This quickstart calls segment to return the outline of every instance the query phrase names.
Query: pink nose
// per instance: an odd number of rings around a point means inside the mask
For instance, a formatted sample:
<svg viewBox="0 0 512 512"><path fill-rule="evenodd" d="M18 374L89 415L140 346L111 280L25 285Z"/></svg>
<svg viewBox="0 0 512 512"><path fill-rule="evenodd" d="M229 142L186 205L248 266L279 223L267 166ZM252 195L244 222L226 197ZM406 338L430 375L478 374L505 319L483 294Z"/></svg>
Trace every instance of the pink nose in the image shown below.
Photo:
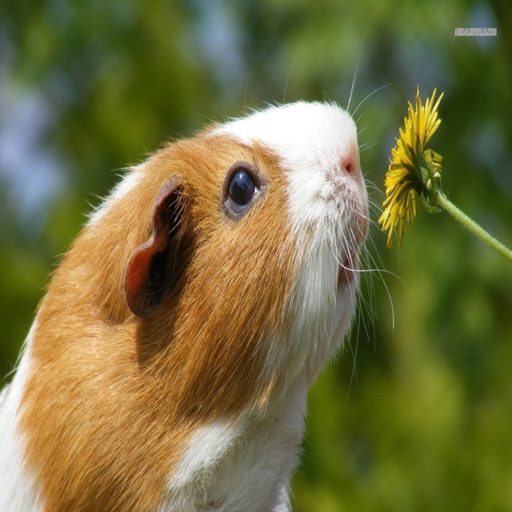
<svg viewBox="0 0 512 512"><path fill-rule="evenodd" d="M354 172L354 167L351 161L348 162L342 165L346 173L352 175Z"/></svg>
<svg viewBox="0 0 512 512"><path fill-rule="evenodd" d="M356 149L354 152L345 157L341 161L341 170L343 174L350 177L360 184L362 183L362 177L360 167L358 154Z"/></svg>

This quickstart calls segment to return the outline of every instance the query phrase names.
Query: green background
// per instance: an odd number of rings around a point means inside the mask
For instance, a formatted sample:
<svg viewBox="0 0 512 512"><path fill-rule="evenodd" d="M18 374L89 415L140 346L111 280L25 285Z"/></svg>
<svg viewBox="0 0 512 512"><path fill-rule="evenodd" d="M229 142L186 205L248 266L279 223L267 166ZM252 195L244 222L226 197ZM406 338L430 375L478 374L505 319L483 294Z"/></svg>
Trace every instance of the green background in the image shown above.
<svg viewBox="0 0 512 512"><path fill-rule="evenodd" d="M383 198L383 179L394 140L419 83L424 99L435 87L446 93L439 110L443 121L431 144L444 158L443 186L451 199L508 245L512 246L512 4L508 1L363 1L351 4L334 0L187 1L115 2L94 0L26 2L3 0L0 9L0 380L11 370L51 272L92 209L116 182L119 169L140 161L171 138L190 135L210 121L238 115L268 103L327 99L348 107L351 85L355 83L350 105L358 126L362 165L371 196L373 222L364 257L361 304L351 336L336 361L326 369L311 392L303 461L293 480L294 508L300 511L331 511L512 510L512 266L483 246L445 214L429 215L421 208L401 247L396 241L390 251L376 223ZM497 37L454 37L457 27L496 27Z"/></svg>

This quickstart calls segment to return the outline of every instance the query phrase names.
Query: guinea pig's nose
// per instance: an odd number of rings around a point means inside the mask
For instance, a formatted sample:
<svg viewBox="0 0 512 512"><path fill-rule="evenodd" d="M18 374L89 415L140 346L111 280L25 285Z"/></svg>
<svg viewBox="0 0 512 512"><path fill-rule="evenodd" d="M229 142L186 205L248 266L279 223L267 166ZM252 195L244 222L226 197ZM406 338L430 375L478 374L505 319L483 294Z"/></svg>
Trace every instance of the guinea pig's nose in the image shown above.
<svg viewBox="0 0 512 512"><path fill-rule="evenodd" d="M355 171L354 168L354 166L351 160L347 161L349 162L344 162L342 163L342 167L345 173L349 175L353 175Z"/></svg>
<svg viewBox="0 0 512 512"><path fill-rule="evenodd" d="M348 177L353 179L359 183L361 183L362 179L359 161L357 149L341 159L341 166L340 164L342 174Z"/></svg>

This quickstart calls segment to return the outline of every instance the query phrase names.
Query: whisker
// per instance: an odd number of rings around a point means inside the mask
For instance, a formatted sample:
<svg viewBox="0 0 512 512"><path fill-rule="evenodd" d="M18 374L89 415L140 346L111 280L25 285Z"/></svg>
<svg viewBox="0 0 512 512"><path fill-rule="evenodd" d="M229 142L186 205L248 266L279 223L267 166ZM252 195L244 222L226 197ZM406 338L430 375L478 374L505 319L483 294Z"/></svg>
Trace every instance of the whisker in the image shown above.
<svg viewBox="0 0 512 512"><path fill-rule="evenodd" d="M383 263L381 259L380 254L377 249L375 240L371 235L368 239L364 249L363 261L368 267L369 273L381 282L384 288L390 304L392 328L394 329L395 323L395 314L394 305L390 289L386 279L387 276L397 279L403 284L405 283L400 276L393 272L383 268ZM370 245L371 249L367 247L367 245ZM373 222L371 227L374 227Z"/></svg>
<svg viewBox="0 0 512 512"><path fill-rule="evenodd" d="M350 112L350 107L353 93L357 76L360 59L365 40L366 34L367 33L365 33L362 40L357 59L352 82L347 105L347 111Z"/></svg>
<svg viewBox="0 0 512 512"><path fill-rule="evenodd" d="M358 314L357 326L355 338L355 347L352 347L352 343L347 343L348 348L350 351L352 358L352 369L349 382L346 399L346 405L348 405L348 401L351 389L353 384L358 382L357 373L357 356L359 345L359 332L361 320L361 315ZM358 292L358 307L359 305L359 299L360 295ZM359 312L359 306L358 309Z"/></svg>
<svg viewBox="0 0 512 512"><path fill-rule="evenodd" d="M362 111L357 118L358 119L354 119L354 121L356 124L358 126L364 117L367 113L366 109L365 111ZM361 134L364 129L361 129L362 130L358 131L358 135L360 132Z"/></svg>
<svg viewBox="0 0 512 512"><path fill-rule="evenodd" d="M286 80L283 93L283 104L285 104L286 96L288 88L289 81L297 60L298 56L302 50L302 49L304 42L303 40L300 44L290 65L286 79Z"/></svg>
<svg viewBox="0 0 512 512"><path fill-rule="evenodd" d="M359 108L363 105L366 100L367 100L375 94L383 89L393 84L390 82L376 89L367 95L358 105L355 110L351 113L352 117L354 117Z"/></svg>

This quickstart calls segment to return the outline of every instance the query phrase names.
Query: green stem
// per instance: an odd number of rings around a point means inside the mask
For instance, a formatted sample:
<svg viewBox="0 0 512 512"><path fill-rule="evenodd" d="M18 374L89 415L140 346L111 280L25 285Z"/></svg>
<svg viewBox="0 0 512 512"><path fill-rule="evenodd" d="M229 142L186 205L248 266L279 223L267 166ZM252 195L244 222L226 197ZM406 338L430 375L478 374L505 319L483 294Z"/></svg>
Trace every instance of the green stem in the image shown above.
<svg viewBox="0 0 512 512"><path fill-rule="evenodd" d="M512 251L493 237L451 202L442 192L438 192L436 196L436 201L437 205L449 213L466 228L490 247L507 259L512 263Z"/></svg>

